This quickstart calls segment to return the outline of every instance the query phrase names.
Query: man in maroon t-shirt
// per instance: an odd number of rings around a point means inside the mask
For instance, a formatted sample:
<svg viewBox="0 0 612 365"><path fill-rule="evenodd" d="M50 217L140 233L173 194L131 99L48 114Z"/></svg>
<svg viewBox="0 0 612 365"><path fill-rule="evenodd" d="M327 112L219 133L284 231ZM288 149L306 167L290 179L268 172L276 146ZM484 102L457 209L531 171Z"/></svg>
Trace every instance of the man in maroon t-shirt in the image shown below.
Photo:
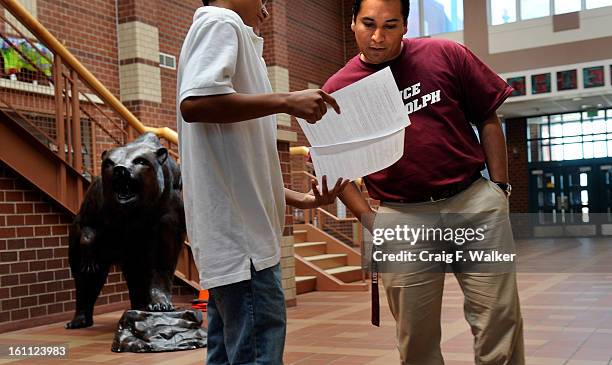
<svg viewBox="0 0 612 365"><path fill-rule="evenodd" d="M352 26L360 53L327 81L322 90L334 92L386 67L390 67L403 99L412 124L406 130L403 157L390 167L364 177L370 197L381 201L373 228L366 218L373 211L352 183L339 195L349 209L372 231L379 227L426 223L428 217L456 213L474 213L459 224L454 218L454 229L462 224L487 227L487 241L479 247L488 251L513 252L514 246L509 220L507 197L510 193L505 142L496 111L513 90L465 46L447 40L433 39L402 39L406 32L409 0L357 0L354 5ZM465 295L465 314L475 336L475 356L477 364L524 364L523 334L514 263L510 263L511 270L490 270L491 265L482 267L478 261L469 267L458 256L452 267ZM440 318L445 262L428 262L403 266L403 271L383 272L382 277L389 304L397 324L397 332L402 363L419 365L442 364ZM458 248L443 242L438 246L422 246L433 252L444 253L440 247L452 252ZM482 179L480 172L486 164L492 181ZM470 123L477 125L482 143L478 141ZM410 249L419 250L417 244Z"/></svg>

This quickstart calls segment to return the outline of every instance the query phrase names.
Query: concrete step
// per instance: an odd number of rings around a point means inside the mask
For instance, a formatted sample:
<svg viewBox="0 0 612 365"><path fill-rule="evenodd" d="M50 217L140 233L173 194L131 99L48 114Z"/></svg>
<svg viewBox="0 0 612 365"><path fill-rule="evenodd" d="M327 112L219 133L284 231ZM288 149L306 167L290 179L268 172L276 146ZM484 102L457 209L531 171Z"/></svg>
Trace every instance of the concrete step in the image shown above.
<svg viewBox="0 0 612 365"><path fill-rule="evenodd" d="M312 256L304 257L304 259L322 269L329 269L347 265L347 259L348 255L340 253L341 254L324 254Z"/></svg>
<svg viewBox="0 0 612 365"><path fill-rule="evenodd" d="M326 253L327 246L327 242L303 242L299 243L294 243L294 250L296 254L306 257L307 256L321 255Z"/></svg>
<svg viewBox="0 0 612 365"><path fill-rule="evenodd" d="M306 242L307 240L307 230L294 230L293 233L294 239L296 243L302 242Z"/></svg>
<svg viewBox="0 0 612 365"><path fill-rule="evenodd" d="M295 277L296 285L296 293L298 294L302 294L308 292L315 291L316 289L316 276L297 276Z"/></svg>
<svg viewBox="0 0 612 365"><path fill-rule="evenodd" d="M338 279L346 283L350 283L362 280L362 271L360 266L343 266L335 268L327 269L326 268L325 272L336 277Z"/></svg>

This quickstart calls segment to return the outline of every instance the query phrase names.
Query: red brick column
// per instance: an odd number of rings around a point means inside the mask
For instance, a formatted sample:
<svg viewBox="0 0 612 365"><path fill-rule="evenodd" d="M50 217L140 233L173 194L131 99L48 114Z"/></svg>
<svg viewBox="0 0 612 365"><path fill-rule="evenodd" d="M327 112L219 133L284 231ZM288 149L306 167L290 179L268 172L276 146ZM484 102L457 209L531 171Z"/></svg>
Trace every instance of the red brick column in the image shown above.
<svg viewBox="0 0 612 365"><path fill-rule="evenodd" d="M509 174L513 190L510 199L510 209L512 213L524 213L529 212L529 177L527 153L526 133L526 118L514 119L506 120L506 133L508 154Z"/></svg>

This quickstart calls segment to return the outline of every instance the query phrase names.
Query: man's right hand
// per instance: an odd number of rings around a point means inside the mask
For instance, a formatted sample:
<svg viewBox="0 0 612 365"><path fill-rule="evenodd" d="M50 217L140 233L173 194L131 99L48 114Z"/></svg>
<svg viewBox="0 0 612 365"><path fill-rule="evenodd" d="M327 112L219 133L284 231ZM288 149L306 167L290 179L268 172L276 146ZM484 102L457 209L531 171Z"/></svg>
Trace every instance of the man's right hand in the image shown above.
<svg viewBox="0 0 612 365"><path fill-rule="evenodd" d="M294 116L305 120L310 123L315 123L321 119L328 109L328 104L332 106L336 113L340 114L340 108L335 99L330 95L319 89L309 89L300 91L292 92L288 94L285 101L286 103L287 113Z"/></svg>

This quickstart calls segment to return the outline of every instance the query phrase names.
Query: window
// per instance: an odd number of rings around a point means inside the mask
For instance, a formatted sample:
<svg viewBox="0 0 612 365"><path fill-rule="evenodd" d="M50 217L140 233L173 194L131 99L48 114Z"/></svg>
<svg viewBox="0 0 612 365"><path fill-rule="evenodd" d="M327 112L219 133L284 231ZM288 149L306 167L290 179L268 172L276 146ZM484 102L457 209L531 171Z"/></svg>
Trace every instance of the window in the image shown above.
<svg viewBox="0 0 612 365"><path fill-rule="evenodd" d="M160 67L172 69L176 69L176 58L175 56L163 53L159 53L160 63Z"/></svg>
<svg viewBox="0 0 612 365"><path fill-rule="evenodd" d="M504 23L514 22L517 20L516 5L516 0L491 0L490 4L491 24L493 25L506 24Z"/></svg>
<svg viewBox="0 0 612 365"><path fill-rule="evenodd" d="M612 6L612 0L488 0L489 8L489 23L492 25L499 25L519 21L549 16L553 14L562 14L608 6Z"/></svg>
<svg viewBox="0 0 612 365"><path fill-rule="evenodd" d="M412 38L421 36L420 27L420 10L419 1L411 1L410 6L410 11L408 21L408 31L404 37Z"/></svg>
<svg viewBox="0 0 612 365"><path fill-rule="evenodd" d="M571 113L531 118L527 119L527 134L528 156L529 162L542 162L612 157L612 109L606 110L600 110L596 112Z"/></svg>
<svg viewBox="0 0 612 365"><path fill-rule="evenodd" d="M580 11L581 9L582 1L580 0L554 0L554 8L555 14L561 14Z"/></svg>
<svg viewBox="0 0 612 365"><path fill-rule="evenodd" d="M341 219L343 219L347 217L346 206L344 205L340 199L336 199L337 217Z"/></svg>
<svg viewBox="0 0 612 365"><path fill-rule="evenodd" d="M423 13L423 25L424 35L430 35L463 30L463 0L422 0L420 2Z"/></svg>
<svg viewBox="0 0 612 365"><path fill-rule="evenodd" d="M590 9L608 6L612 6L612 0L586 0L586 9Z"/></svg>
<svg viewBox="0 0 612 365"><path fill-rule="evenodd" d="M410 4L411 6L408 21L408 30L404 37L410 38L424 36L428 36L442 33L459 31L463 30L463 0L413 0Z"/></svg>
<svg viewBox="0 0 612 365"><path fill-rule="evenodd" d="M548 16L550 15L550 0L521 0L520 4L520 8L521 20L524 20L536 18Z"/></svg>

